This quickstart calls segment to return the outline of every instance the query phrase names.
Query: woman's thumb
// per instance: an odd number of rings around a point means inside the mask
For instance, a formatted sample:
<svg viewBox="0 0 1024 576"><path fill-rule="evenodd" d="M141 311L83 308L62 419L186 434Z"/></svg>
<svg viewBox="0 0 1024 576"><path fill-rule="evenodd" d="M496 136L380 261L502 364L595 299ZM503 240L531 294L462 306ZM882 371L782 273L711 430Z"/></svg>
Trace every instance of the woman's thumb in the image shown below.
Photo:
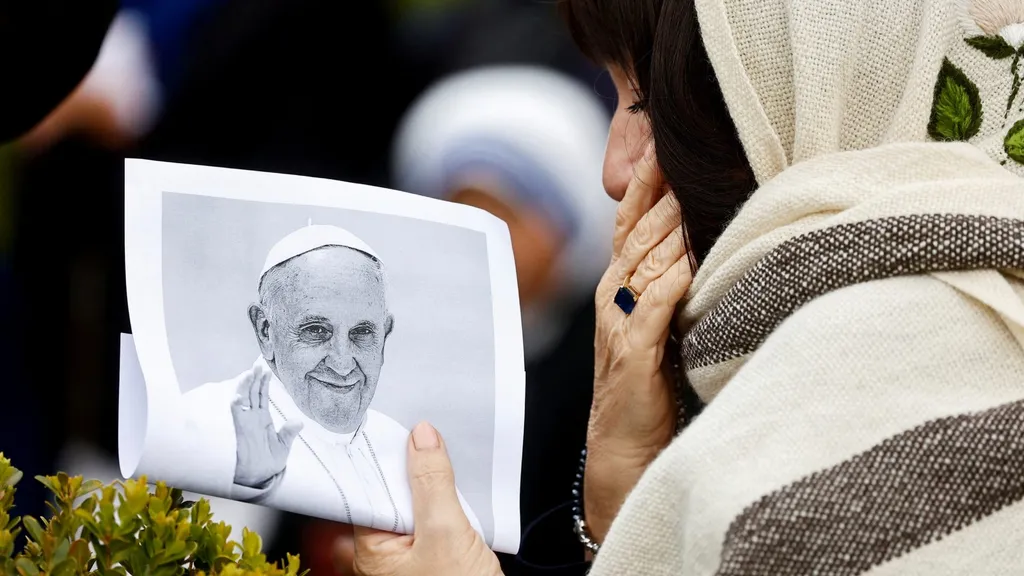
<svg viewBox="0 0 1024 576"><path fill-rule="evenodd" d="M428 423L422 422L413 429L409 446L408 466L413 504L415 531L417 540L424 538L445 537L453 532L463 531L471 526L458 499L453 470L444 443L437 431Z"/></svg>

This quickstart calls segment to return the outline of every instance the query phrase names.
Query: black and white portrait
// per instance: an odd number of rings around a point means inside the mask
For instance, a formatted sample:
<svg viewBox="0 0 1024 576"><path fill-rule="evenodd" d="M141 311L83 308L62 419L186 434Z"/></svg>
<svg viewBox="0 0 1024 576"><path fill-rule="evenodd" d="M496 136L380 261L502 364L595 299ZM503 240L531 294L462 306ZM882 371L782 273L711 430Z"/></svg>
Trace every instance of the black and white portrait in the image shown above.
<svg viewBox="0 0 1024 576"><path fill-rule="evenodd" d="M431 421L445 437L454 465L460 500L473 526L492 544L513 527L496 526L495 497L519 484L495 475L518 464L520 444L502 453L501 385L497 382L499 325L504 322L494 298L493 250L484 231L436 220L347 208L162 190L159 194L161 337L179 395L171 418L161 415L147 427L182 456L181 488L391 532L412 532L414 522L406 466L409 431L419 420ZM144 353L146 331L130 295L134 339L149 392L154 388ZM162 412L149 395L149 413ZM155 468L178 470L160 461Z"/></svg>

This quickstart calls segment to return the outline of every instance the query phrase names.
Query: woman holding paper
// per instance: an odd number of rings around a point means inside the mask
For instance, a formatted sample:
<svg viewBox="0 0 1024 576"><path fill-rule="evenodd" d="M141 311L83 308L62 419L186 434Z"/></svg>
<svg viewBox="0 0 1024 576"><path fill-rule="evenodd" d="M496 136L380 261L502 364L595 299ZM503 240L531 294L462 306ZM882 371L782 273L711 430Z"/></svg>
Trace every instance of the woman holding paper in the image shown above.
<svg viewBox="0 0 1024 576"><path fill-rule="evenodd" d="M598 292L597 374L577 526L582 543L595 555L593 574L1009 573L1020 567L1024 538L1024 155L1024 92L1019 90L1024 10L1017 0L693 0L567 0L564 5L576 37L591 56L607 64L620 94L605 161L605 187L621 203L614 236L615 255ZM359 531L355 564L365 575L490 574L498 569L458 514L442 442L409 457L418 532L409 538ZM676 402L692 388L707 407L695 421ZM680 353L680 365L662 376L665 346ZM670 343L672 327L683 332L680 343ZM642 155L649 134L656 146Z"/></svg>

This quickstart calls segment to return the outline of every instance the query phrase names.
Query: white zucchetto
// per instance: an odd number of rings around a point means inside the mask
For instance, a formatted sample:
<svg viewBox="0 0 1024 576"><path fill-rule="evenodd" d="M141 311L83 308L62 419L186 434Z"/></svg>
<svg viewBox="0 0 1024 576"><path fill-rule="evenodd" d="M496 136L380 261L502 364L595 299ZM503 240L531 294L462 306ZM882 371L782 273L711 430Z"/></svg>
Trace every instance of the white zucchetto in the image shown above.
<svg viewBox="0 0 1024 576"><path fill-rule="evenodd" d="M280 240L270 249L259 277L260 281L270 269L293 258L316 249L330 246L345 247L365 253L380 262L380 258L374 250L362 240L350 232L339 227L328 225L311 225L301 228L289 234Z"/></svg>

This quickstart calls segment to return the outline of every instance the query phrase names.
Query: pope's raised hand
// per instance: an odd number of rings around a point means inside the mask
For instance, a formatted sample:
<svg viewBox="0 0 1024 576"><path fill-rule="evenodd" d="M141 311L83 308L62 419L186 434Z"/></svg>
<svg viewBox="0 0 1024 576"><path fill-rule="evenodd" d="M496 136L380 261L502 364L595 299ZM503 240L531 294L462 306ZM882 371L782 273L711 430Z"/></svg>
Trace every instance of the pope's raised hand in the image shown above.
<svg viewBox="0 0 1024 576"><path fill-rule="evenodd" d="M284 470L292 444L302 428L302 423L295 421L286 422L279 431L275 428L270 411L269 385L272 373L261 366L257 366L245 374L240 381L236 396L231 405L237 445L234 484L258 489Z"/></svg>

